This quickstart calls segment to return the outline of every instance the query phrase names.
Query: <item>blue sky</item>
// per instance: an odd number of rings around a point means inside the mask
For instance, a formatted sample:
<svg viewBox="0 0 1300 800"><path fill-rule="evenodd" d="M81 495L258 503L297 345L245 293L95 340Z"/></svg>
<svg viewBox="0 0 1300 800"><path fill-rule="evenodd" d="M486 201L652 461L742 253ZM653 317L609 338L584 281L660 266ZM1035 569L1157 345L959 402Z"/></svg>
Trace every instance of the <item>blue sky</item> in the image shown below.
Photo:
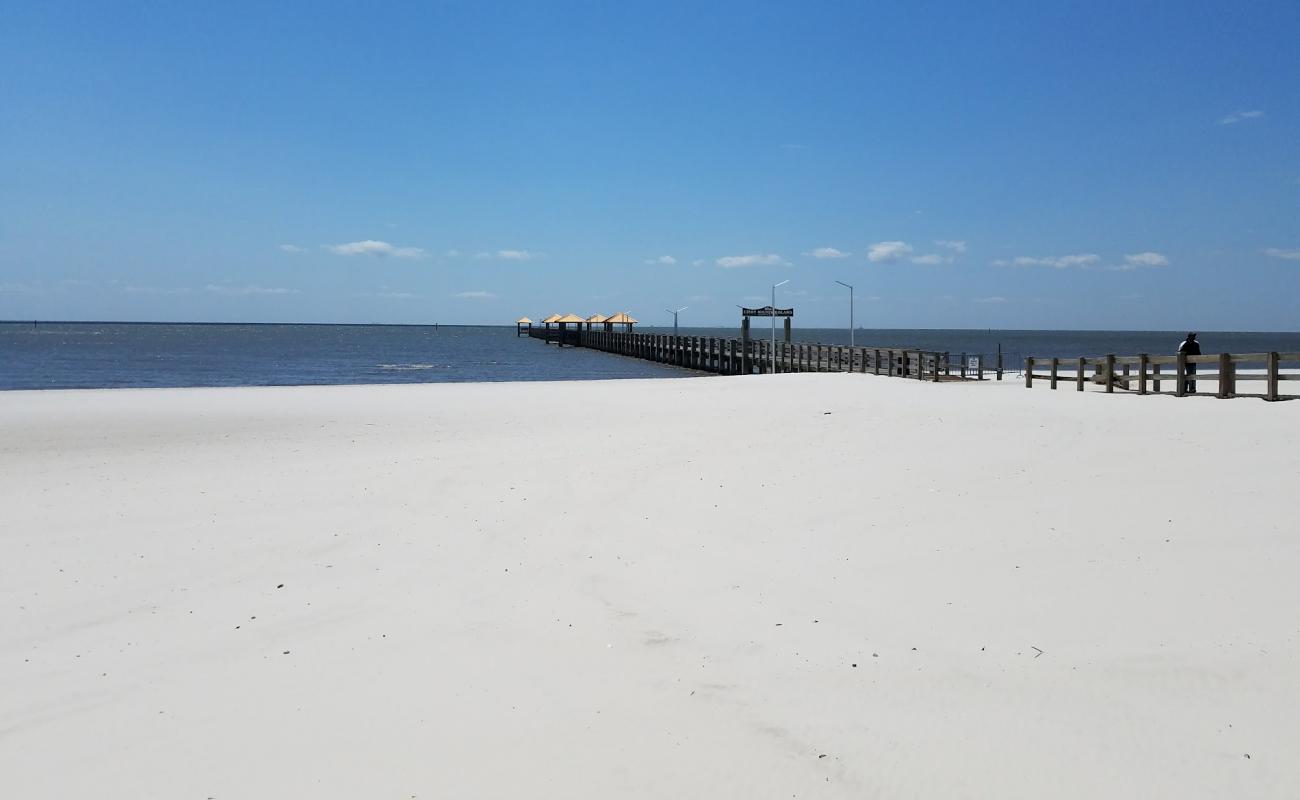
<svg viewBox="0 0 1300 800"><path fill-rule="evenodd" d="M684 304L683 324L734 324L736 304L762 304L771 284L788 278L777 304L796 306L796 325L842 325L847 315L843 281L856 285L858 323L871 327L1300 329L1300 3L1288 2L779 3L273 3L7 3L0 36L0 319L505 323L522 314L629 312L652 323Z"/></svg>

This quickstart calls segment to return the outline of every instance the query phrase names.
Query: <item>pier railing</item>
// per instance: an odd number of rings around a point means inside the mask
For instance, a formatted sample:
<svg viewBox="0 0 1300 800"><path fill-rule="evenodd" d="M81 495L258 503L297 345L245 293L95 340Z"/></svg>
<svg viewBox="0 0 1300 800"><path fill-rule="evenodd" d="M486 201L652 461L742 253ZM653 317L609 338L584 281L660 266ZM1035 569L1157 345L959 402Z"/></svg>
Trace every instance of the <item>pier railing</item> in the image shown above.
<svg viewBox="0 0 1300 800"><path fill-rule="evenodd" d="M984 380L987 374L1001 379L1001 364L987 365L983 355L970 356L898 347L868 347L779 341L774 344L766 340L577 330L533 328L528 336L563 346L575 346L725 375L736 375L805 372L852 372L910 378L925 381Z"/></svg>
<svg viewBox="0 0 1300 800"><path fill-rule="evenodd" d="M1214 383L1214 396L1219 398L1258 397L1271 401L1300 398L1300 385L1294 393L1281 391L1288 381L1300 381L1300 374L1282 371L1281 364L1300 361L1300 353L1263 353L1195 355L1151 355L1083 357L1071 359L1029 357L1025 361L1025 386L1032 389L1034 381L1047 381L1051 389L1057 389L1060 383L1073 384L1077 392L1091 386L1112 394L1118 388L1140 394L1166 394L1181 397L1198 392L1198 385ZM1262 391L1248 391L1250 385L1258 385ZM1247 387L1238 386L1246 381Z"/></svg>

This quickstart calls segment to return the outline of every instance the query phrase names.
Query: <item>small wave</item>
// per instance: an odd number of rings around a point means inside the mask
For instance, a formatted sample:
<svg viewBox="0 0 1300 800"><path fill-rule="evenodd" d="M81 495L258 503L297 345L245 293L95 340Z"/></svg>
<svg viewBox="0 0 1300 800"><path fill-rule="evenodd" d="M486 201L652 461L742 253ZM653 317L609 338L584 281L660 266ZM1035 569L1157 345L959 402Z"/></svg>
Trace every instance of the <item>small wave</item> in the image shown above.
<svg viewBox="0 0 1300 800"><path fill-rule="evenodd" d="M399 371L422 370L432 369L437 366L433 364L413 363L411 364L381 364L377 365L378 369Z"/></svg>

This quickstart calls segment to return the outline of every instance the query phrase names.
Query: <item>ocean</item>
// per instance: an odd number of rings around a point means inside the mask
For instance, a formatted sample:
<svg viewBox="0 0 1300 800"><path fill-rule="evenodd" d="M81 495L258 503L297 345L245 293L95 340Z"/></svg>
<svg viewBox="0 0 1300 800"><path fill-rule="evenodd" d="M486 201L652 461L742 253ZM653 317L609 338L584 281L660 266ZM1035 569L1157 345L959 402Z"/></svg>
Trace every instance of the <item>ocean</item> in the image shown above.
<svg viewBox="0 0 1300 800"><path fill-rule="evenodd" d="M444 326L3 322L0 326L0 389L112 388L519 381L702 377L705 373L577 348L560 349L526 337L516 337L514 326ZM1071 358L1106 354L1173 353L1186 332L857 329L853 337L858 345L983 354L990 367L1000 344L1007 369L1016 370L1026 356ZM1300 333L1200 332L1203 352L1300 352ZM795 341L848 344L848 329L794 329ZM681 335L739 337L739 329L735 328L680 328ZM756 320L753 336L767 339L771 331ZM671 333L671 329L648 327L644 332Z"/></svg>

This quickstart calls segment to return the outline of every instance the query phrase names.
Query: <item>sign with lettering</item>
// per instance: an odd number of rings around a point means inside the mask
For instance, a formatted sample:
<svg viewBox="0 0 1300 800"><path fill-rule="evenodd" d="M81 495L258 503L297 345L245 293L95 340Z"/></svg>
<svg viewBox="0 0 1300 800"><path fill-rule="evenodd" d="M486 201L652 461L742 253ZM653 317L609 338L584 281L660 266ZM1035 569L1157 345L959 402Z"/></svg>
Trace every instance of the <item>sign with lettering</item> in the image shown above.
<svg viewBox="0 0 1300 800"><path fill-rule="evenodd" d="M746 308L742 307L742 316L747 317L794 317L794 308L785 309L775 308L771 305L759 308Z"/></svg>

